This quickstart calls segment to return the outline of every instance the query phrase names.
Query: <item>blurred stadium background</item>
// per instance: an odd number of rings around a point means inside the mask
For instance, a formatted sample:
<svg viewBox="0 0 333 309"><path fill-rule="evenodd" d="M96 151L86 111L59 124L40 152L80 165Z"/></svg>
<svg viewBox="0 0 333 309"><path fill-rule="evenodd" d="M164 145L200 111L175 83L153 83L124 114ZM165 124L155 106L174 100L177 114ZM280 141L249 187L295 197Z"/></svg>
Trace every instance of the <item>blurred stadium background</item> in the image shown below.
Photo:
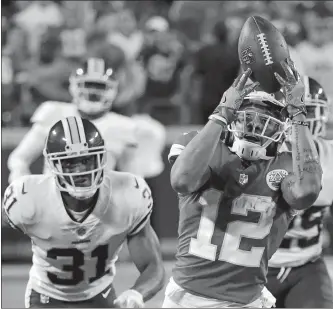
<svg viewBox="0 0 333 309"><path fill-rule="evenodd" d="M152 222L161 241L167 270L169 275L176 244L178 216L177 199L169 184L170 169L167 162L167 155L172 142L179 134L202 126L225 90L229 87L239 71L239 63L237 55L237 41L239 32L244 20L251 15L260 15L272 21L284 34L299 71L315 78L321 83L332 100L333 94L333 2L327 1L187 1L155 0L135 1L2 1L2 37L2 72L1 76L2 98L1 124L2 128L2 154L1 193L3 194L8 182L7 158L30 127L30 117L41 103L46 100L71 101L68 86L68 76L87 55L105 56L122 69L123 75L121 94L112 109L123 115L148 114L166 126L167 140L164 153L165 170L149 182L154 192L155 205ZM2 306L8 308L24 307L24 290L31 258L30 242L27 238L3 225L2 230ZM137 273L133 266L127 262L128 258L125 248L121 255L116 282L116 288L119 292L130 285ZM333 223L329 215L325 224L325 253L330 271L333 275ZM41 173L42 163L42 157L32 167L32 173ZM152 307L159 306L162 299L162 292L148 304ZM333 137L333 117L331 112L329 136Z"/></svg>

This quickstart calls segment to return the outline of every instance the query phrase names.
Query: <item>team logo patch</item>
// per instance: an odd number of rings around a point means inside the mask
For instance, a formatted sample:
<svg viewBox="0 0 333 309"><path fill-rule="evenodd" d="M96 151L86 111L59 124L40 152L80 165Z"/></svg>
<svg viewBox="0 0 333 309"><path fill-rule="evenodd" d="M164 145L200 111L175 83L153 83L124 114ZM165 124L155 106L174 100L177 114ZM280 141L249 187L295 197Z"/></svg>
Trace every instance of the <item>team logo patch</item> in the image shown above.
<svg viewBox="0 0 333 309"><path fill-rule="evenodd" d="M274 191L278 191L280 187L280 184L284 178L288 175L288 172L285 170L281 169L277 169L269 172L266 176L266 180L268 187Z"/></svg>
<svg viewBox="0 0 333 309"><path fill-rule="evenodd" d="M240 174L239 181L240 184L243 185L247 184L248 182L248 175L244 174Z"/></svg>
<svg viewBox="0 0 333 309"><path fill-rule="evenodd" d="M241 61L245 64L249 65L255 62L255 59L254 54L251 49L252 48L248 47L242 51L241 54Z"/></svg>

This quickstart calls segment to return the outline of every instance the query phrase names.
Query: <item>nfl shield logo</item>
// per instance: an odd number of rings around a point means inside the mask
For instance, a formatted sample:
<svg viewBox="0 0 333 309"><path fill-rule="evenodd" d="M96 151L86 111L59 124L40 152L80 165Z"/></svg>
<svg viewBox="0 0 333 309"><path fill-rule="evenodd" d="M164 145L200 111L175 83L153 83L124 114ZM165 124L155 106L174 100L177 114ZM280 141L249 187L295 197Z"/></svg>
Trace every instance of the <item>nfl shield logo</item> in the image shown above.
<svg viewBox="0 0 333 309"><path fill-rule="evenodd" d="M86 232L86 229L83 227L79 227L81 228L78 228L77 232L78 236L84 236Z"/></svg>
<svg viewBox="0 0 333 309"><path fill-rule="evenodd" d="M248 181L248 175L244 174L240 174L239 181L239 182L241 185L245 185Z"/></svg>

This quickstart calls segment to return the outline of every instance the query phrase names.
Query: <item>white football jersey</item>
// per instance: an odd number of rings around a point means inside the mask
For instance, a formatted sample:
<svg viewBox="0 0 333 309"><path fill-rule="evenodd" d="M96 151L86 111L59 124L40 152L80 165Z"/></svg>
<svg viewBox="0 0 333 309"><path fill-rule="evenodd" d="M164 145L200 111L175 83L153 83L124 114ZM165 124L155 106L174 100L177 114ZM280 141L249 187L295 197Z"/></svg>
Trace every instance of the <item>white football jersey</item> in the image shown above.
<svg viewBox="0 0 333 309"><path fill-rule="evenodd" d="M159 175L164 169L162 154L165 144L165 127L150 117L135 117L131 118L113 112L109 112L98 118L90 120L98 129L103 137L107 151L107 161L110 168L126 172L134 173L143 177L153 177ZM33 161L41 155L45 140L52 125L62 118L72 116L80 116L75 104L62 102L48 101L42 104L35 112L31 119L33 123L38 125L38 127L32 128L23 139L19 145L11 154L8 161L8 166L11 172L10 182L17 177L27 174L29 168ZM47 164L44 171L47 172Z"/></svg>
<svg viewBox="0 0 333 309"><path fill-rule="evenodd" d="M27 290L33 289L40 293L59 300L68 301L80 301L89 299L100 293L111 284L115 275L115 263L124 242L129 235L134 235L140 231L150 219L153 204L150 190L143 178L127 173L110 171L105 173L103 183L99 190L99 195L96 205L86 216L85 220L81 223L72 220L65 209L60 192L52 175L29 175L18 178L7 188L4 197L4 213L8 216L8 221L12 226L20 229L32 239L33 263L30 272Z"/></svg>
<svg viewBox="0 0 333 309"><path fill-rule="evenodd" d="M333 199L333 192L332 188L333 178L333 140L326 140L322 138L317 138L316 143L318 147L320 160L323 171L322 180L322 189L316 201L313 206L302 212L293 219L285 236L279 248L269 262L269 266L274 267L296 267L304 264L320 255L322 251L322 224L323 218L326 208L332 205Z"/></svg>

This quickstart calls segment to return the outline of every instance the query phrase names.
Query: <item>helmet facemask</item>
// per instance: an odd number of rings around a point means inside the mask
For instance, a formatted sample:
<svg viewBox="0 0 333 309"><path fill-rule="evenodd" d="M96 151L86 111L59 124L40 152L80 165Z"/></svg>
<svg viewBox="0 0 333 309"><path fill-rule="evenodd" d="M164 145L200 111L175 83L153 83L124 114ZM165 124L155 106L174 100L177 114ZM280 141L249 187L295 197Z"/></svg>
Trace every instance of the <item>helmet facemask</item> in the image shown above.
<svg viewBox="0 0 333 309"><path fill-rule="evenodd" d="M321 136L325 136L326 134L326 124L328 120L328 111L327 102L323 100L318 99L316 100L311 99L309 100L305 100L305 101L307 112L306 120L307 120L311 134L315 137Z"/></svg>
<svg viewBox="0 0 333 309"><path fill-rule="evenodd" d="M236 120L228 126L228 130L233 133L234 139L232 149L239 157L248 160L268 159L267 148L273 143L282 143L285 136L285 133L289 126L287 120L277 111L274 112L270 105L265 105L262 101L250 100L245 100L239 111L236 112Z"/></svg>
<svg viewBox="0 0 333 309"><path fill-rule="evenodd" d="M314 79L308 76L304 76L303 79L305 93L304 100L306 106L307 112L306 119L309 125L309 129L311 133L314 137L325 136L326 132L326 124L328 120L329 110L329 103L325 92L322 86Z"/></svg>
<svg viewBox="0 0 333 309"><path fill-rule="evenodd" d="M67 146L65 151L54 153L47 153L44 150L44 154L51 170L56 176L57 185L60 190L68 193L75 198L81 200L89 198L93 196L102 183L103 177L103 171L106 165L106 150L104 145L96 147L88 148L87 143L81 143L79 144L72 144L71 146Z"/></svg>
<svg viewBox="0 0 333 309"><path fill-rule="evenodd" d="M117 95L118 91L118 81L108 78L108 76L102 77L96 76L78 75L70 77L70 92L73 97L73 101L78 107L78 109L86 114L100 114L98 113L109 111Z"/></svg>

